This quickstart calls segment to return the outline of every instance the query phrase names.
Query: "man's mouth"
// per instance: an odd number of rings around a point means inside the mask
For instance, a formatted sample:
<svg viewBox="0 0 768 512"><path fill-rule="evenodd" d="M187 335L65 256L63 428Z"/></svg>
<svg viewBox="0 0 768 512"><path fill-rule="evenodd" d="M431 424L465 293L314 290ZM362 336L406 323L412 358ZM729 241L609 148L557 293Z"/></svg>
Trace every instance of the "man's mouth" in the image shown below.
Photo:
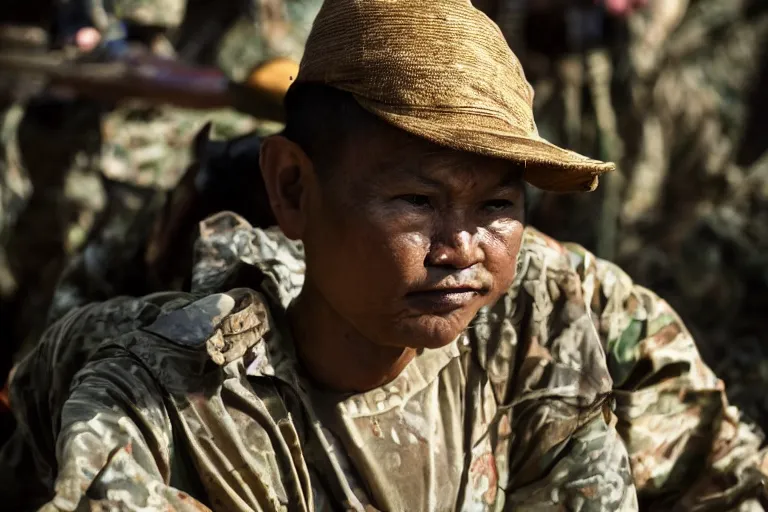
<svg viewBox="0 0 768 512"><path fill-rule="evenodd" d="M467 306L479 296L485 293L484 289L468 287L459 287L455 288L443 288L419 291L408 293L406 296L407 303L414 309L421 312L431 314L446 314L456 310Z"/></svg>

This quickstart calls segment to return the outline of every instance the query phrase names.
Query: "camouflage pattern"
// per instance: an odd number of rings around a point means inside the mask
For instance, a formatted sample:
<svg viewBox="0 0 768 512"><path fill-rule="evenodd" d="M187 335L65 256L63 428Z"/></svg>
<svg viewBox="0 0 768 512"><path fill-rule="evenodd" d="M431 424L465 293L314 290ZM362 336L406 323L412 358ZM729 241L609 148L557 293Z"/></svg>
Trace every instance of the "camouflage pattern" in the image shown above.
<svg viewBox="0 0 768 512"><path fill-rule="evenodd" d="M44 329L44 319L53 288L69 254L79 249L85 243L88 233L96 224L98 215L104 208L105 196L97 170L88 156L98 145L98 136L94 137L92 129L98 114L97 108L84 108L82 103L76 102L53 105L48 100L31 101L21 110L13 141L4 149L16 155L25 180L29 182L29 194L22 208L18 209L13 225L3 233L2 246L6 259L8 280L14 284L2 298L2 329L6 333L0 355L0 367L5 375L10 367L11 354L25 340L32 342L38 338ZM67 130L61 130L62 118L67 118Z"/></svg>
<svg viewBox="0 0 768 512"><path fill-rule="evenodd" d="M20 161L17 137L17 131L23 112L23 106L16 104L11 104L0 107L0 241L4 241L8 235L8 230L12 229L19 214L23 209L27 202L31 193L31 184L29 178ZM14 293L17 285L13 275L9 268L5 251L5 244L0 245L0 297L8 297Z"/></svg>
<svg viewBox="0 0 768 512"><path fill-rule="evenodd" d="M112 12L118 20L127 21L138 25L171 28L177 27L182 23L185 12L186 2L181 0L89 0L92 9L101 11L105 16Z"/></svg>
<svg viewBox="0 0 768 512"><path fill-rule="evenodd" d="M26 113L20 129L17 109L5 115L2 134L6 155L23 165L25 176L6 164L1 184L3 223L12 222L14 215L4 215L10 206L20 218L16 229L3 235L0 256L0 284L3 290L3 310L11 312L2 322L8 335L6 352L26 352L40 335L48 319L55 319L73 306L110 297L110 281L130 282L140 269L133 262L164 206L163 195L174 188L190 165L193 137L207 121L213 122L213 138L227 138L253 131L275 131L275 126L229 110L200 112L168 107L157 108L126 101L109 108L83 101L45 104ZM116 25L121 21L165 29L156 40L155 50L201 65L219 65L235 80L244 80L253 66L270 56L283 55L299 59L310 23L321 2L314 0L230 5L226 8L216 1L191 2L188 11L184 3L162 0L79 0L57 3L59 31L70 35L85 25L95 25L107 39L124 37L125 31ZM0 375L11 355L0 354ZM10 138L23 137L18 153Z"/></svg>
<svg viewBox="0 0 768 512"><path fill-rule="evenodd" d="M289 57L299 62L313 21L323 0L270 0L266 1L248 0L241 2L219 2L215 0L190 1L182 0L74 0L60 3L60 18L72 27L65 32L71 32L84 25L92 25L105 34L120 34L125 32L119 25L126 23L141 26L164 29L165 37L184 60L206 65L215 65L221 68L235 81L244 81L253 67L264 60L275 57Z"/></svg>
<svg viewBox="0 0 768 512"><path fill-rule="evenodd" d="M186 9L187 0L56 0L56 5L58 22L65 28L65 32L70 33L84 26L93 26L101 32L111 31L117 25L124 22L140 26L155 27L165 29L173 29L178 27L183 21Z"/></svg>
<svg viewBox="0 0 768 512"><path fill-rule="evenodd" d="M237 112L222 110L201 112L187 109L167 107L151 107L126 102L103 116L101 122L101 145L98 160L98 164L103 175L111 181L164 190L170 190L177 185L182 173L192 163L192 141L205 123L212 123L212 136L216 139L227 138L254 131L261 125L259 121Z"/></svg>
<svg viewBox="0 0 768 512"><path fill-rule="evenodd" d="M220 40L215 63L236 81L244 81L253 67L263 60L275 57L289 57L299 62L304 50L304 46L313 22L322 4L322 0L276 0L260 1L250 0L250 15L239 18L226 32Z"/></svg>
<svg viewBox="0 0 768 512"><path fill-rule="evenodd" d="M768 223L768 148L765 95L761 93L768 83L768 60L764 50L768 44L768 5L764 2L704 3L675 2L658 12L648 12L634 21L630 52L637 75L632 91L636 99L634 120L640 134L640 149L632 161L621 216L623 237L618 255L619 261L651 287L666 283L669 295L705 338L702 350L728 384L733 399L764 428L768 428L768 401L760 390L768 384L768 356L764 340L764 306L768 301Z"/></svg>
<svg viewBox="0 0 768 512"><path fill-rule="evenodd" d="M637 282L655 290L670 301L695 334L704 358L727 383L730 398L765 429L768 425L768 401L761 391L768 383L768 356L764 341L764 306L768 301L768 222L767 132L768 106L762 93L768 83L768 62L764 50L768 44L768 3L757 1L721 2L717 0L655 0L623 21L610 20L593 47L574 46L561 53L524 52L526 72L536 91L535 113L541 136L592 157L617 158L620 172L606 180L595 195L578 197L543 194L531 211L531 223L557 238L575 240L602 256L620 264Z"/></svg>
<svg viewBox="0 0 768 512"><path fill-rule="evenodd" d="M7 243L20 215L29 200L31 193L31 181L19 157L18 129L23 113L23 108L20 104L6 103L0 98L0 307L5 317L9 312L8 305L18 293L20 287L19 276L14 270L14 266L7 249ZM11 342L4 340L0 345L0 375L5 375L10 367L10 360L14 347L9 347ZM6 325L4 321L0 325L7 332L6 336L14 334L5 329ZM0 436L2 429L2 420L0 420Z"/></svg>
<svg viewBox="0 0 768 512"><path fill-rule="evenodd" d="M33 467L44 510L169 508L175 510L422 510L639 510L763 510L765 453L758 450L762 437L739 421L738 411L727 405L722 384L701 360L689 333L669 306L650 291L635 285L624 272L576 245L561 244L531 228L526 229L515 284L497 304L481 311L468 330L446 348L424 351L393 382L366 393L341 395L315 389L297 362L284 312L301 287L305 270L301 244L287 240L277 229L256 230L234 214L222 213L202 223L191 293L164 293L139 299L119 298L71 312L50 328L33 354L22 363L12 385L12 403L20 424L13 441L3 449L0 474L14 479ZM34 480L27 471L21 481L0 488L18 489Z"/></svg>
<svg viewBox="0 0 768 512"><path fill-rule="evenodd" d="M2 105L0 117L0 164L0 213L0 234L4 233L8 228L14 224L19 212L30 195L31 185L22 165L19 154L19 147L17 137L18 129L23 113L23 107L18 104Z"/></svg>

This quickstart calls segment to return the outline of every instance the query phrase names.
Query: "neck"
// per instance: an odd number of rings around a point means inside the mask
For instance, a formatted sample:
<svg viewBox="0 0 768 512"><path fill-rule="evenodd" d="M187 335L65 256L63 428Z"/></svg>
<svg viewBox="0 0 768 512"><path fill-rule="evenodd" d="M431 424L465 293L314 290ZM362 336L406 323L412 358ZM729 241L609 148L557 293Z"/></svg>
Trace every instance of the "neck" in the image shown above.
<svg viewBox="0 0 768 512"><path fill-rule="evenodd" d="M310 283L306 282L300 295L289 311L289 318L299 359L314 380L324 387L341 392L363 392L376 388L389 382L399 375L416 354L415 349L375 344L361 334L337 314Z"/></svg>

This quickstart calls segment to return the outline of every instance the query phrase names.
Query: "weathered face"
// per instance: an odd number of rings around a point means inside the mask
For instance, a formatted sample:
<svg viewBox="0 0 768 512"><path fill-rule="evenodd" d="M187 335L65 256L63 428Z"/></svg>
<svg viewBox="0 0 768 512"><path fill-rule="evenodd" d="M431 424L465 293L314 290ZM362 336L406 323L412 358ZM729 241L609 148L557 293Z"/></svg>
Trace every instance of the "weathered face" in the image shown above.
<svg viewBox="0 0 768 512"><path fill-rule="evenodd" d="M387 136L348 147L337 161L336 168L319 171L328 178L312 182L302 203L306 213L301 237L305 245L307 261L307 282L338 316L346 321L360 334L376 344L430 349L448 344L465 329L481 307L497 301L513 281L523 230L524 198L520 173L505 161L443 149L394 130L387 130Z"/></svg>

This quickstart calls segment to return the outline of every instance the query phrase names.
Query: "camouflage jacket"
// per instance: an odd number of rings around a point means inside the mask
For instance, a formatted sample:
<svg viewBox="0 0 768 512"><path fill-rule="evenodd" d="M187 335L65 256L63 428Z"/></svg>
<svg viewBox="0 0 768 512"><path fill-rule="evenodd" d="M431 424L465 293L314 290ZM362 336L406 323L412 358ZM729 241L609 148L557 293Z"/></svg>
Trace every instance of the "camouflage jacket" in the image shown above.
<svg viewBox="0 0 768 512"><path fill-rule="evenodd" d="M8 489L28 489L32 470L39 476L37 496L50 496L44 510L282 510L638 510L666 510L762 510L763 478L759 436L738 421L737 411L727 406L721 384L700 359L690 335L664 301L636 285L619 269L576 246L562 245L532 229L527 229L516 282L498 303L482 311L463 335L447 348L424 351L393 382L364 394L340 395L314 389L297 362L283 313L304 282L303 248L275 230L256 230L234 215L224 213L202 223L191 293L164 293L138 299L119 298L72 312L50 328L36 350L21 365L12 383L12 404L19 420L19 429L0 457Z"/></svg>

